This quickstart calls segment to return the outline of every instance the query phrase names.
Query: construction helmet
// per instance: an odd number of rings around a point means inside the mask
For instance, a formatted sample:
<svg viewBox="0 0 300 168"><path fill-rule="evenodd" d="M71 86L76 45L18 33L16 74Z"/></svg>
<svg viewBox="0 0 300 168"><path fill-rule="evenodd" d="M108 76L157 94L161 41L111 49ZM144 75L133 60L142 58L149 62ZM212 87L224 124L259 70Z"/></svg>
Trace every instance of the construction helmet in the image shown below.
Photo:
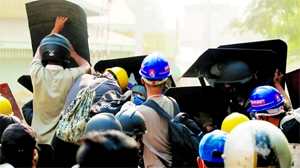
<svg viewBox="0 0 300 168"><path fill-rule="evenodd" d="M135 135L141 135L146 133L146 127L145 120L142 114L138 111L137 112L135 107L131 107L131 108L126 109L117 113L115 117L120 121L124 133L130 136Z"/></svg>
<svg viewBox="0 0 300 168"><path fill-rule="evenodd" d="M277 89L271 86L258 86L260 87L256 87L252 92L250 96L251 107L246 111L251 112L260 112L272 109L277 107L283 104L284 100L283 98ZM273 112L276 113L278 112Z"/></svg>
<svg viewBox="0 0 300 168"><path fill-rule="evenodd" d="M71 49L71 45L68 39L63 36L59 34L51 34L43 38L40 44L40 53L42 60L43 63L46 63L48 61L61 61L65 67L69 61L70 57Z"/></svg>
<svg viewBox="0 0 300 168"><path fill-rule="evenodd" d="M8 99L7 99L0 94L0 114L7 115L12 115L14 114L12 110L12 106Z"/></svg>
<svg viewBox="0 0 300 168"><path fill-rule="evenodd" d="M230 61L224 64L224 66L221 71L220 73L220 77L214 82L216 83L240 83L242 84L247 82L251 80L253 76L253 75L249 67L245 62L237 60L233 61Z"/></svg>
<svg viewBox="0 0 300 168"><path fill-rule="evenodd" d="M224 157L225 167L231 168L236 167L280 167L284 168L291 167L292 159L288 141L285 136L280 129L275 126L267 121L257 120L252 120L239 124L228 136L225 144L224 151Z"/></svg>
<svg viewBox="0 0 300 168"><path fill-rule="evenodd" d="M219 130L214 130L214 131L207 133L206 133L200 141L199 146L199 156L202 160L210 162L219 163L223 163L224 161L221 155L224 151L224 147L226 142L226 139L228 135L226 132ZM219 155L217 154L218 152L219 154Z"/></svg>
<svg viewBox="0 0 300 168"><path fill-rule="evenodd" d="M230 114L223 120L221 127L221 130L226 132L229 133L238 125L243 122L248 121L249 121L249 119L246 115L236 112L234 112Z"/></svg>
<svg viewBox="0 0 300 168"><path fill-rule="evenodd" d="M168 62L166 58L161 53L155 52L156 53L152 53L145 57L141 65L141 69L140 69L139 73L144 79L146 83L153 85L158 85L166 81L171 74L170 67Z"/></svg>
<svg viewBox="0 0 300 168"><path fill-rule="evenodd" d="M122 127L120 123L115 117L113 114L109 113L101 113L92 117L87 123L85 128L84 133L85 134L92 131L98 131L115 130L122 131Z"/></svg>
<svg viewBox="0 0 300 168"><path fill-rule="evenodd" d="M128 75L125 69L124 69L120 67L114 67L110 68L107 68L104 73L109 72L110 74L105 75L109 77L111 74L113 78L110 78L116 80L119 85L120 86L122 90L126 89L128 85Z"/></svg>

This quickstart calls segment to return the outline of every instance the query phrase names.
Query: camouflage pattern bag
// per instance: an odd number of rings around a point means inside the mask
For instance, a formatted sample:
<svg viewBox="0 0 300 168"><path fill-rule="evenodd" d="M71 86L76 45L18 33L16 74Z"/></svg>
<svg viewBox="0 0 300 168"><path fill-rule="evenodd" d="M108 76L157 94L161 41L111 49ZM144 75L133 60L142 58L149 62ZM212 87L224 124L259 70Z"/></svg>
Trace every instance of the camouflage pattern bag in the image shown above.
<svg viewBox="0 0 300 168"><path fill-rule="evenodd" d="M66 111L63 115L61 120L59 121L58 126L56 133L56 136L62 140L66 142L67 142L79 145L79 141L78 141L81 137L83 135L86 124L89 120L90 119L89 114L90 107L92 106L96 93L95 91L97 87L99 87L102 83L106 81L105 79L103 82L98 85L94 88L93 89L89 88L90 82L89 80L89 83L87 87L83 88L77 93L76 97L71 103L68 107Z"/></svg>

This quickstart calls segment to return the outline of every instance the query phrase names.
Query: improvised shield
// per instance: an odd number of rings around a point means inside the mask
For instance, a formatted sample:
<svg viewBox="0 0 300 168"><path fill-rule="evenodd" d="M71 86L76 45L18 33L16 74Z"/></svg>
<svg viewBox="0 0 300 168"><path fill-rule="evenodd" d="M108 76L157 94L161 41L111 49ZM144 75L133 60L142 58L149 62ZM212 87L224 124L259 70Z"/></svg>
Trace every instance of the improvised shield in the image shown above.
<svg viewBox="0 0 300 168"><path fill-rule="evenodd" d="M139 71L143 60L147 55L143 55L141 56L134 56L130 57L113 59L101 60L96 63L94 67L94 70L100 72L100 73L104 72L106 68L119 67L121 67L127 71L128 76L132 73L133 73L135 77L137 82L141 85L141 83ZM169 78L170 81L169 82L171 87L176 87L176 86L171 74L171 76Z"/></svg>
<svg viewBox="0 0 300 168"><path fill-rule="evenodd" d="M211 69L212 66L219 63L223 63L228 61L239 60L243 61L247 63L253 73L254 73L259 85L272 84L273 79L274 75L276 69L279 68L281 57L274 52L270 50L245 49L222 48L215 49L209 49L202 54L182 76L183 77L197 77L202 74L206 79L212 78ZM285 69L281 73L285 74Z"/></svg>
<svg viewBox="0 0 300 168"><path fill-rule="evenodd" d="M35 53L41 41L45 36L49 35L52 30L54 26L55 22L57 16L64 16L68 17L68 21L66 22L64 27L60 34L68 38L70 42L73 46L76 52L86 60L90 63L90 56L88 42L88 36L87 27L86 14L82 8L75 4L64 0L45 0L41 1L37 1L26 3L26 8L29 28L31 37L32 49L33 53ZM77 63L71 58L69 63L67 67L78 67Z"/></svg>
<svg viewBox="0 0 300 168"><path fill-rule="evenodd" d="M221 124L224 119L228 114L227 111L229 100L224 93L210 86L192 86L188 87L178 87L170 88L167 90L165 95L173 97L177 102L179 106L181 111L187 113L193 118L197 112L205 112L209 114L213 119L214 124L215 124L220 128L221 128Z"/></svg>
<svg viewBox="0 0 300 168"><path fill-rule="evenodd" d="M21 75L23 76L19 77L17 81L28 90L31 92L33 92L33 88L31 79L30 75Z"/></svg>
<svg viewBox="0 0 300 168"><path fill-rule="evenodd" d="M270 50L274 51L278 56L278 62L281 63L277 65L279 69L282 73L286 71L286 66L287 48L288 50L287 44L283 41L279 39L272 39L274 40L259 41L243 43L232 44L224 45L219 46L218 48L238 48L251 49Z"/></svg>
<svg viewBox="0 0 300 168"><path fill-rule="evenodd" d="M8 84L7 83L3 83L1 84L0 85L0 92L2 96L3 96L11 103L13 112L14 112L14 115L18 117L21 121L23 120L23 116L20 110L12 93Z"/></svg>

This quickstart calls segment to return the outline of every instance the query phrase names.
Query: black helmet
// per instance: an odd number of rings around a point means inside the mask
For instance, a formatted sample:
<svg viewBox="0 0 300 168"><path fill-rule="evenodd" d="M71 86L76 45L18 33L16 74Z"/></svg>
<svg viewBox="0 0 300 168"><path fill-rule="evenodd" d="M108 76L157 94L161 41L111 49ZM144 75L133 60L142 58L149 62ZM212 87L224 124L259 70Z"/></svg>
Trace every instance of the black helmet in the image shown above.
<svg viewBox="0 0 300 168"><path fill-rule="evenodd" d="M221 71L220 76L216 81L215 83L239 83L243 84L251 80L253 76L253 75L249 67L245 62L237 60L233 61L230 61L226 63Z"/></svg>
<svg viewBox="0 0 300 168"><path fill-rule="evenodd" d="M52 34L43 38L40 44L40 54L42 58L42 62L46 65L47 61L62 61L64 67L65 66L66 66L69 61L70 57L71 49L70 51L71 45L68 39L63 36L59 34Z"/></svg>
<svg viewBox="0 0 300 168"><path fill-rule="evenodd" d="M115 117L113 114L109 113L101 113L92 117L87 123L85 128L84 133L85 134L91 131L98 131L115 130L122 131L122 127L120 123Z"/></svg>
<svg viewBox="0 0 300 168"><path fill-rule="evenodd" d="M135 135L141 135L146 133L146 127L145 120L143 116L140 112L136 111L135 107L134 107L121 111L116 114L116 117L120 122L122 126L123 130L124 133L130 136Z"/></svg>

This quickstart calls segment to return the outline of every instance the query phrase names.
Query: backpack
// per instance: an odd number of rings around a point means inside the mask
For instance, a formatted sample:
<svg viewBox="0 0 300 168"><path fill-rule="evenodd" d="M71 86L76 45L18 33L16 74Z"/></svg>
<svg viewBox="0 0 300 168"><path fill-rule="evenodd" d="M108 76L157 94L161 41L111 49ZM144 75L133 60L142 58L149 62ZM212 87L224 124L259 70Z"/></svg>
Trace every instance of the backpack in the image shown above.
<svg viewBox="0 0 300 168"><path fill-rule="evenodd" d="M200 139L197 135L202 131L193 120L189 119L189 115L183 112L177 113L179 112L179 108L176 102L171 99L174 105L175 117L172 117L154 101L149 98L143 105L150 107L156 111L161 117L165 118L168 122L169 138L171 145L172 159L172 163L171 167L198 167L197 163L198 151ZM162 162L166 167L169 167L165 160L157 156ZM193 128L194 132L191 129Z"/></svg>
<svg viewBox="0 0 300 168"><path fill-rule="evenodd" d="M84 131L86 124L89 120L90 119L89 114L90 107L92 106L96 93L95 91L100 85L106 81L107 80L105 80L99 84L94 88L91 89L89 86L91 81L90 79L88 86L83 88L77 93L76 97L71 103L68 107L65 113L62 117L58 124L58 128L56 131L56 136L63 141L79 145L80 144L78 140L80 139L84 132Z"/></svg>
<svg viewBox="0 0 300 168"><path fill-rule="evenodd" d="M89 116L92 117L97 114L102 113L111 113L114 115L119 112L124 103L125 103L128 101L132 101L132 91L130 90L126 91L123 95L117 91L115 90L109 90L103 94L100 100L91 106L89 113Z"/></svg>

